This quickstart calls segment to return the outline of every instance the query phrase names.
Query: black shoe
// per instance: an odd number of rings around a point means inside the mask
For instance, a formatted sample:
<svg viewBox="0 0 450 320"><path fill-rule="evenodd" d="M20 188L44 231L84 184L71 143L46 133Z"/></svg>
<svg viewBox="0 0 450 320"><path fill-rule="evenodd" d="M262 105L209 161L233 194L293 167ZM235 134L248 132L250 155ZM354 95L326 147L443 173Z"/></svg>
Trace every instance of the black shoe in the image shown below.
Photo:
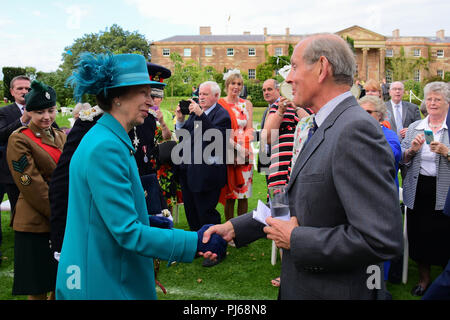
<svg viewBox="0 0 450 320"><path fill-rule="evenodd" d="M423 288L422 286L418 284L419 285L417 285L411 290L411 294L414 296L423 296L425 293L427 289L428 288Z"/></svg>
<svg viewBox="0 0 450 320"><path fill-rule="evenodd" d="M202 263L202 266L205 267L211 267L216 265L223 261L225 259L226 255L224 255L224 256L220 258L218 256L217 259L215 261L211 259L207 258L204 259Z"/></svg>

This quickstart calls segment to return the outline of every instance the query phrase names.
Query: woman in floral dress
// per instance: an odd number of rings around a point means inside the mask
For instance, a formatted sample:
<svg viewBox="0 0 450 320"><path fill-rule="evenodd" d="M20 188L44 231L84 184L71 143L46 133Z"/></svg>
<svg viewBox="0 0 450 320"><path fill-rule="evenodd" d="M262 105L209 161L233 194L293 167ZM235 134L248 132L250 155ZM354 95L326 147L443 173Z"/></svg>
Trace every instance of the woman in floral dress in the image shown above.
<svg viewBox="0 0 450 320"><path fill-rule="evenodd" d="M234 159L234 164L228 164L228 184L222 189L221 200L225 207L225 219L228 220L234 217L234 210L235 200L238 199L237 211L238 215L245 214L248 210L248 199L252 194L253 170L253 158L252 149L250 144L253 138L252 117L253 106L251 102L239 97L243 84L243 78L238 70L230 70L224 77L227 96L219 100L219 104L223 106L229 112L232 124L232 128L233 132L230 139L230 142L234 149L235 156Z"/></svg>

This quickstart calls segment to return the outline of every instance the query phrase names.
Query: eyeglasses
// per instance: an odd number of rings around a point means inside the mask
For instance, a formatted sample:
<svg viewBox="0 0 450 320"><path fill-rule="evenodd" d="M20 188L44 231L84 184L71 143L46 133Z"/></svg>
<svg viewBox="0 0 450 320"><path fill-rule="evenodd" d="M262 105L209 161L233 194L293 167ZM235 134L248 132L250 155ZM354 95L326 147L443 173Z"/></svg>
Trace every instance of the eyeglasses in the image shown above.
<svg viewBox="0 0 450 320"><path fill-rule="evenodd" d="M371 110L366 110L369 114L376 113L379 111Z"/></svg>

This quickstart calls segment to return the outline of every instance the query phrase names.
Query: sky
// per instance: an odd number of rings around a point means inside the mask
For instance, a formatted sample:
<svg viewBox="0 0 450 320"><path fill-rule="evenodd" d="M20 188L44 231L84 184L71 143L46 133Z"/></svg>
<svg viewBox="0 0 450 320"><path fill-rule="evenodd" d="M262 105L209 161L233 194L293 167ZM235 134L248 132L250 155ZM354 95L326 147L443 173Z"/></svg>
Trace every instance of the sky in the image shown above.
<svg viewBox="0 0 450 320"><path fill-rule="evenodd" d="M2 1L0 16L0 71L3 66L25 67L30 66L45 72L55 71L62 62L64 48L72 45L76 39L82 38L84 35L103 31L115 24L130 32L136 31L144 36L149 42L161 40L176 35L199 35L199 26L210 26L213 34L243 34L244 30L256 34L262 34L265 26L269 34L284 34L289 27L291 34L310 34L320 32L335 32L357 25L386 36L391 36L394 29L400 29L400 36L435 36L437 30L444 29L446 36L450 36L450 0L387 0L367 1L345 0L338 1L328 0L315 1L293 0L232 0L220 1L200 0L196 1L176 0L157 1L145 0L43 0L37 1L23 0L21 1Z"/></svg>

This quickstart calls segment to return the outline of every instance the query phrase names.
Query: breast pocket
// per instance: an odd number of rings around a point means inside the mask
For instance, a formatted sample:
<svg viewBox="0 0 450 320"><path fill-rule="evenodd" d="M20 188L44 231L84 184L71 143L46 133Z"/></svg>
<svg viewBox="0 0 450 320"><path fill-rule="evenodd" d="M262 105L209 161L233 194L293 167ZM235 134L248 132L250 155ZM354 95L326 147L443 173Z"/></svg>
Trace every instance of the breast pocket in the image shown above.
<svg viewBox="0 0 450 320"><path fill-rule="evenodd" d="M324 181L324 174L320 173L315 173L317 174L309 174L299 175L298 178L298 182L301 183L319 183Z"/></svg>

